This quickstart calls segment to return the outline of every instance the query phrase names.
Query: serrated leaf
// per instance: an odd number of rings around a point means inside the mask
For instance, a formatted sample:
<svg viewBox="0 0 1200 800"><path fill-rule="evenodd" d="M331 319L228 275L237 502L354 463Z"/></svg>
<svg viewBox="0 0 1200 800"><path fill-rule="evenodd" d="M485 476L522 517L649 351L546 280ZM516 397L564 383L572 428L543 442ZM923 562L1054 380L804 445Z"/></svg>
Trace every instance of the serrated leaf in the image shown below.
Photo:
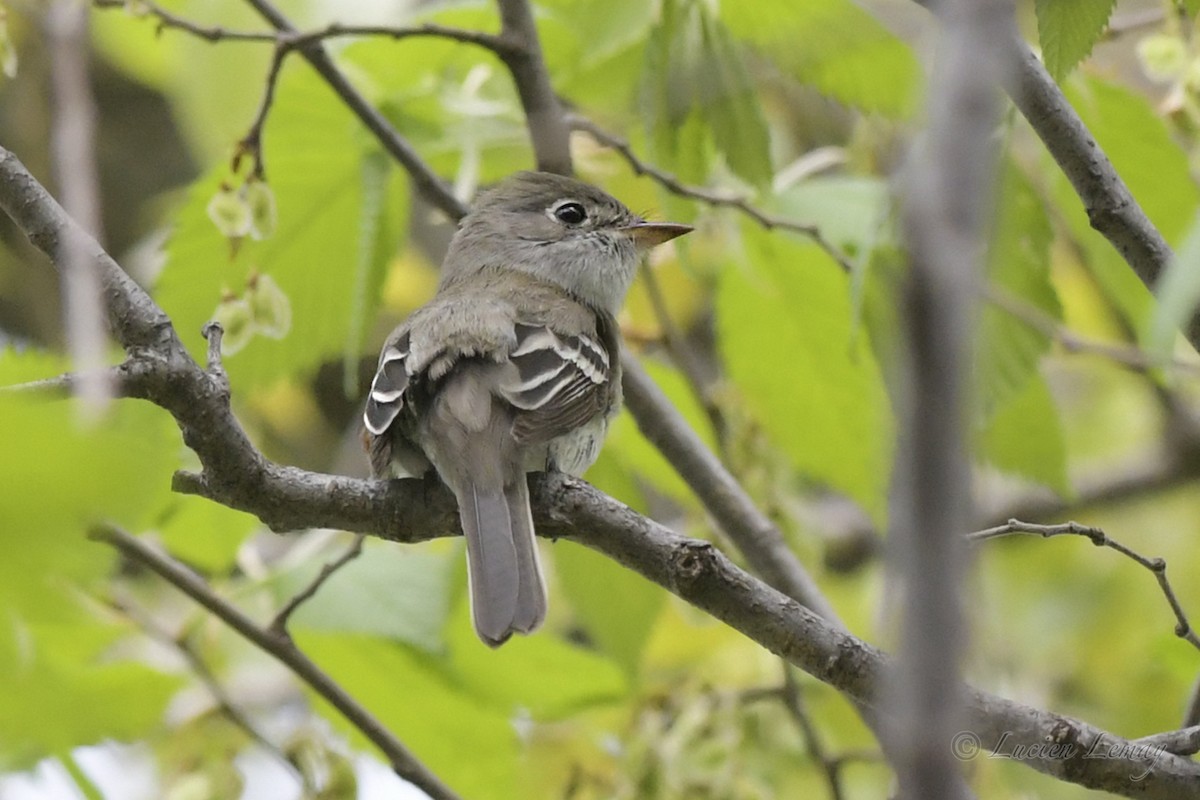
<svg viewBox="0 0 1200 800"><path fill-rule="evenodd" d="M994 413L984 428L978 430L975 436L975 447L978 455L998 469L1044 485L1064 497L1069 497L1072 491L1067 474L1067 461L1063 429L1055 403L1044 378L1039 375L1025 382L1025 387Z"/></svg>
<svg viewBox="0 0 1200 800"><path fill-rule="evenodd" d="M920 65L909 46L894 36L870 15L847 0L757 0L751 3L722 3L721 18L736 37L761 49L794 78L847 105L896 117L908 117L916 108L922 82Z"/></svg>
<svg viewBox="0 0 1200 800"><path fill-rule="evenodd" d="M988 281L1010 299L1054 320L1061 319L1061 307L1050 277L1050 249L1052 231L1042 202L1024 177L1009 163L1001 174L999 202L988 260ZM1017 395L1036 371L1039 359L1051 347L1048 336L1011 312L994 304L986 303L981 311L975 361L975 389L979 418L985 420L998 408Z"/></svg>
<svg viewBox="0 0 1200 800"><path fill-rule="evenodd" d="M706 5L696 0L666 0L659 23L652 28L647 42L641 94L644 118L659 160L687 181L703 181L708 167L704 146L696 139L700 129L711 134L712 142L734 171L752 183L765 184L772 174L767 130L754 88L737 47L722 23L710 14ZM703 129L694 128L696 122L703 122Z"/></svg>
<svg viewBox="0 0 1200 800"><path fill-rule="evenodd" d="M725 365L754 415L802 473L855 499L881 527L886 517L886 496L892 462L894 423L882 378L866 336L853 330L849 277L817 246L745 226L744 233L748 263L744 268L730 266L721 276L717 299L719 338Z"/></svg>
<svg viewBox="0 0 1200 800"><path fill-rule="evenodd" d="M702 63L706 68L696 79L704 94L711 94L711 102L701 101L706 120L713 133L715 145L733 171L752 184L766 185L773 175L767 126L750 76L738 47L719 20L709 15L701 15L702 31L707 56Z"/></svg>
<svg viewBox="0 0 1200 800"><path fill-rule="evenodd" d="M1047 70L1059 81L1088 55L1105 29L1117 0L1034 0L1042 51Z"/></svg>

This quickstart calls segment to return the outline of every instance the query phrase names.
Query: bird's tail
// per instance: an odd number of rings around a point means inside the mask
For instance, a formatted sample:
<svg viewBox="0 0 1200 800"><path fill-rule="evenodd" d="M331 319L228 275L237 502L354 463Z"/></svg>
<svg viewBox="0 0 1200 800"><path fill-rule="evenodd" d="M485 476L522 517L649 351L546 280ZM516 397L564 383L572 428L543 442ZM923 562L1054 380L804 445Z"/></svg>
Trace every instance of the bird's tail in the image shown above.
<svg viewBox="0 0 1200 800"><path fill-rule="evenodd" d="M477 634L489 646L496 647L505 642L514 631L529 633L539 627L545 618L547 603L534 532L526 478L522 473L513 484L502 489L485 489L471 482L457 494L463 530L467 540L469 585L473 620Z"/></svg>

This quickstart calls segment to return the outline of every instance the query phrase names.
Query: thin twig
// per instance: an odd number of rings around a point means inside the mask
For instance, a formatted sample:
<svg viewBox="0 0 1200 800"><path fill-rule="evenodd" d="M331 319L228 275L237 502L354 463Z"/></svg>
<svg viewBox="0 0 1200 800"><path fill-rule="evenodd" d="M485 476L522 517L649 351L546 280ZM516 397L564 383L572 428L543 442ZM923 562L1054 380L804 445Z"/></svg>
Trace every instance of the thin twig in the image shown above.
<svg viewBox="0 0 1200 800"><path fill-rule="evenodd" d="M325 564L311 582L289 600L277 614L269 625L267 630L278 636L290 636L287 630L287 624L292 614L305 602L310 599L329 578L342 567L360 556L365 540L365 534L356 534L352 544L344 553L334 560Z"/></svg>
<svg viewBox="0 0 1200 800"><path fill-rule="evenodd" d="M172 647L184 660L193 674L205 687L219 712L257 744L271 754L307 788L308 777L295 761L263 734L237 705L183 630L176 634L169 631L149 614L124 601L113 601L111 605L118 612L130 620L149 636Z"/></svg>
<svg viewBox="0 0 1200 800"><path fill-rule="evenodd" d="M294 645L290 639L260 626L212 590L207 583L174 559L115 526L93 527L89 536L114 547L127 557L152 571L215 615L250 642L285 665L335 708L386 756L397 775L419 787L435 800L458 800L458 795L417 759L382 723Z"/></svg>
<svg viewBox="0 0 1200 800"><path fill-rule="evenodd" d="M277 39L274 33L266 32L232 30L219 26L206 26L198 24L173 13L152 0L135 0L138 8L157 22L159 33L170 28L182 31L209 42L236 41L273 42ZM129 0L92 0L93 7L104 9L127 9L131 6Z"/></svg>
<svg viewBox="0 0 1200 800"><path fill-rule="evenodd" d="M1176 618L1175 635L1184 639L1200 650L1200 639L1195 632L1166 574L1167 566L1165 559L1146 557L1110 537L1101 529L1071 521L1059 524L1046 525L1025 522L1011 518L1007 523L967 534L965 538L973 543L1018 534L1036 535L1047 538L1063 535L1073 535L1088 538L1094 545L1109 548L1136 562L1153 574Z"/></svg>
<svg viewBox="0 0 1200 800"><path fill-rule="evenodd" d="M364 37L400 39L419 37L443 38L462 43L482 47L499 55L509 52L513 46L495 34L430 23L410 26L347 25L336 22L310 31L290 33L274 31L254 31L234 30L219 26L205 26L175 14L151 0L137 0L147 13L157 21L160 30L172 29L187 33L210 43L233 41L281 44L293 50L328 39ZM129 0L92 0L93 6L100 9L125 8Z"/></svg>
<svg viewBox="0 0 1200 800"><path fill-rule="evenodd" d="M800 730L812 759L818 764L827 783L831 800L843 800L845 795L840 776L840 767L842 762L832 758L827 753L820 734L810 716L802 694L801 688L794 674L792 666L783 660L783 684L780 696L784 706Z"/></svg>
<svg viewBox="0 0 1200 800"><path fill-rule="evenodd" d="M1116 363L1135 372L1144 374L1156 369L1167 368L1192 375L1200 375L1200 362L1174 357L1165 358L1156 357L1137 347L1114 344L1086 338L1072 331L1041 309L996 286L989 286L985 291L985 299L1014 318L1056 342L1068 353L1094 355Z"/></svg>
<svg viewBox="0 0 1200 800"><path fill-rule="evenodd" d="M266 181L265 165L262 144L262 134L268 114L273 104L280 73L285 58L292 49L291 45L281 42L276 44L268 70L262 96L254 119L247 132L235 147L232 163L232 171L237 174L241 159L247 155L253 159L252 177L261 180Z"/></svg>
<svg viewBox="0 0 1200 800"><path fill-rule="evenodd" d="M673 175L643 160L635 154L628 141L603 129L594 122L576 113L570 113L565 116L572 130L584 132L600 144L616 152L637 175L649 177L673 194L702 202L710 206L734 208L749 217L767 230L785 230L800 234L808 238L835 261L847 273L854 272L855 266L847 255L825 238L818 226L771 214L755 206L742 196L685 184Z"/></svg>
<svg viewBox="0 0 1200 800"><path fill-rule="evenodd" d="M564 116L561 102L555 91L545 63L533 13L528 0L496 0L501 19L501 39L512 46L505 52L496 51L510 72L526 117L526 123L538 170L568 175L572 173L572 159L570 149L570 130Z"/></svg>

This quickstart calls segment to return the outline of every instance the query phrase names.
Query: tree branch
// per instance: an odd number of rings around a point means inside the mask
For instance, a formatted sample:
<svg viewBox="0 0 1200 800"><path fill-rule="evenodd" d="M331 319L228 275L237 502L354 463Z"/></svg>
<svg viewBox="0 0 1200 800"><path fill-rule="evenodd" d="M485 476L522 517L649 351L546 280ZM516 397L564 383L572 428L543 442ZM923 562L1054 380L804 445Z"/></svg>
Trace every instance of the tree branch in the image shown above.
<svg viewBox="0 0 1200 800"><path fill-rule="evenodd" d="M968 378L979 288L982 283L986 219L990 211L998 149L993 130L1000 117L999 89L1007 71L1007 49L996 42L1014 27L1011 0L942 0L936 9L943 22L930 78L927 130L918 141L906 170L905 227L912 265L903 296L905 346L901 378L906 382L897 414L902 435L896 461L889 563L903 584L903 604L899 661L893 698L897 720L890 737L902 797L962 798L968 795L954 752L944 745L962 726L959 664L966 635L961 596L966 553L958 535L972 520L967 411Z"/></svg>
<svg viewBox="0 0 1200 800"><path fill-rule="evenodd" d="M431 772L377 719L295 646L290 639L260 626L211 590L205 582L181 564L124 531L110 526L100 526L91 531L92 538L111 545L127 557L151 570L208 610L261 650L281 662L335 708L386 756L396 774L420 788L435 800L459 800L458 795Z"/></svg>
<svg viewBox="0 0 1200 800"><path fill-rule="evenodd" d="M559 99L553 88L544 60L532 10L527 0L497 0L502 24L500 38L512 48L498 54L510 71L524 111L538 170L568 175L572 173L569 133Z"/></svg>

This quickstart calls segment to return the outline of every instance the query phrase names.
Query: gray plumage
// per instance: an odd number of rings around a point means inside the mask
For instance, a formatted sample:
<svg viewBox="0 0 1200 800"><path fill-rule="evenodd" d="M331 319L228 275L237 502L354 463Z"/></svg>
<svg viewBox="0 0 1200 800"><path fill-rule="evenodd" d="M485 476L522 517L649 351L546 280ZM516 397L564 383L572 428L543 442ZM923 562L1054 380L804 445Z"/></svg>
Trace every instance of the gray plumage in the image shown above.
<svg viewBox="0 0 1200 800"><path fill-rule="evenodd" d="M373 474L382 478L397 470L416 477L433 468L456 496L467 545L472 614L478 636L491 647L504 643L514 631L530 633L545 620L546 596L530 511L526 472L556 470L579 476L592 464L621 401L616 314L636 273L640 250L691 230L687 226L645 222L613 198L589 184L547 173L519 173L480 195L472 212L463 220L444 261L437 294L393 332L384 345L363 418Z"/></svg>

